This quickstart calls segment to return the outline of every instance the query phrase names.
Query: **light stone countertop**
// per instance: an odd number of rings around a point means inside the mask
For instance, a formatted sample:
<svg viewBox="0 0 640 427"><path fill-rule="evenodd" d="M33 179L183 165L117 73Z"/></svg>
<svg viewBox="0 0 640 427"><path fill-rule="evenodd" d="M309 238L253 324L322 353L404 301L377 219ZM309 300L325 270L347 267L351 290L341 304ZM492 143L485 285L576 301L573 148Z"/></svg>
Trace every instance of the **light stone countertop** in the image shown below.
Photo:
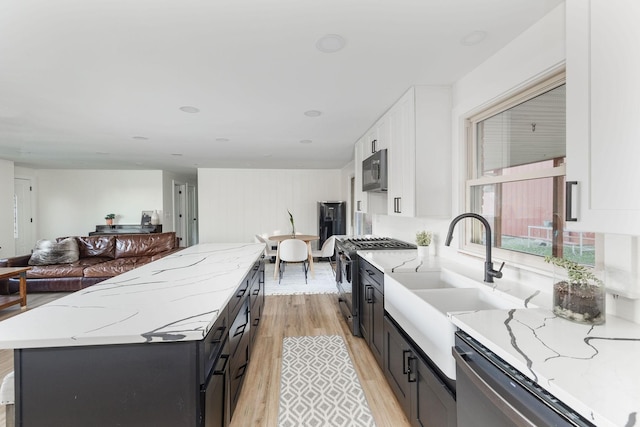
<svg viewBox="0 0 640 427"><path fill-rule="evenodd" d="M419 257L416 249L401 249L399 250L375 250L371 251L363 250L356 251L358 255L363 258L384 273L410 273L436 271L440 270L440 263L439 258L432 255L425 257Z"/></svg>
<svg viewBox="0 0 640 427"><path fill-rule="evenodd" d="M597 426L627 426L638 425L640 416L640 325L609 315L604 325L593 326L580 324L556 317L550 310L540 308L535 309L491 310L452 314L452 320L455 325L466 332L501 358Z"/></svg>
<svg viewBox="0 0 640 427"><path fill-rule="evenodd" d="M166 257L59 299L55 301L0 322L0 348L10 349L178 341L189 341L202 339L213 325L221 309L227 305L242 280L265 250L263 244L225 243L205 243L190 247Z"/></svg>

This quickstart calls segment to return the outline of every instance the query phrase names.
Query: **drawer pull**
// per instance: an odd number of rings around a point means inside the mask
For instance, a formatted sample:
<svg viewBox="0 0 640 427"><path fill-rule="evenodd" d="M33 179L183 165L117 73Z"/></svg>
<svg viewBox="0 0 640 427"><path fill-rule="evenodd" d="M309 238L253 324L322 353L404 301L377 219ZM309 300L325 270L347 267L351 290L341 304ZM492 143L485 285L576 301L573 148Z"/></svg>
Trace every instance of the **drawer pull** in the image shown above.
<svg viewBox="0 0 640 427"><path fill-rule="evenodd" d="M236 331L233 336L236 337L234 336L242 335L244 332L246 328L247 324L246 323L241 325L236 329Z"/></svg>

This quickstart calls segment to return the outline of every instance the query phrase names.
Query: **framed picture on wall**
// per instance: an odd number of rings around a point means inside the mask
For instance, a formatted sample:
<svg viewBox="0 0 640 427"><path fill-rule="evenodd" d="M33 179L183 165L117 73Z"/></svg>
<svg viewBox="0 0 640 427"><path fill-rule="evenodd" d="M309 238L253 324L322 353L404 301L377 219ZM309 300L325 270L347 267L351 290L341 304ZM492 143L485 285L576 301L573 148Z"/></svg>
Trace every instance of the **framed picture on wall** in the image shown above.
<svg viewBox="0 0 640 427"><path fill-rule="evenodd" d="M151 216L153 212L154 211L142 211L141 221L141 225L151 225Z"/></svg>

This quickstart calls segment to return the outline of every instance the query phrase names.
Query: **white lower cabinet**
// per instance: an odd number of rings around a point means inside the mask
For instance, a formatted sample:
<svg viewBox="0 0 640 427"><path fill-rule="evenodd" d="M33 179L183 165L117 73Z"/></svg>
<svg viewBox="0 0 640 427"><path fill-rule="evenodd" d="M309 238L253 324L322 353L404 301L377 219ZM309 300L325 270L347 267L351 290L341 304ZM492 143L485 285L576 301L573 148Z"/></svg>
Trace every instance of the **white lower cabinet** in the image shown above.
<svg viewBox="0 0 640 427"><path fill-rule="evenodd" d="M640 43L640 3L636 0L617 0L614 8L609 0L567 0L566 6L567 116L567 180L570 184L573 200L569 200L574 220L567 223L568 229L636 235L640 234L640 168L637 163L640 158L640 127L637 123L640 112L640 58L636 52Z"/></svg>

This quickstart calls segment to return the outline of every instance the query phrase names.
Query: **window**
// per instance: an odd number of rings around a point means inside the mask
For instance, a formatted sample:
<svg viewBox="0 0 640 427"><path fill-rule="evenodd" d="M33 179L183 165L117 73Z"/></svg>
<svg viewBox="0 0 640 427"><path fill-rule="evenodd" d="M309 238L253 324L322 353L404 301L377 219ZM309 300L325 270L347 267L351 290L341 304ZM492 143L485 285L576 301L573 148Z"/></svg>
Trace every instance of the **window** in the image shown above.
<svg viewBox="0 0 640 427"><path fill-rule="evenodd" d="M595 234L565 231L564 205L566 146L566 119L564 75L558 75L469 119L468 123L469 147L469 174L467 182L467 210L483 215L492 225L493 245L504 259L530 261L533 256L542 257L548 255L568 258L583 264L593 265L595 261ZM480 223L468 223L466 249L473 250L474 245L484 244L484 230Z"/></svg>

